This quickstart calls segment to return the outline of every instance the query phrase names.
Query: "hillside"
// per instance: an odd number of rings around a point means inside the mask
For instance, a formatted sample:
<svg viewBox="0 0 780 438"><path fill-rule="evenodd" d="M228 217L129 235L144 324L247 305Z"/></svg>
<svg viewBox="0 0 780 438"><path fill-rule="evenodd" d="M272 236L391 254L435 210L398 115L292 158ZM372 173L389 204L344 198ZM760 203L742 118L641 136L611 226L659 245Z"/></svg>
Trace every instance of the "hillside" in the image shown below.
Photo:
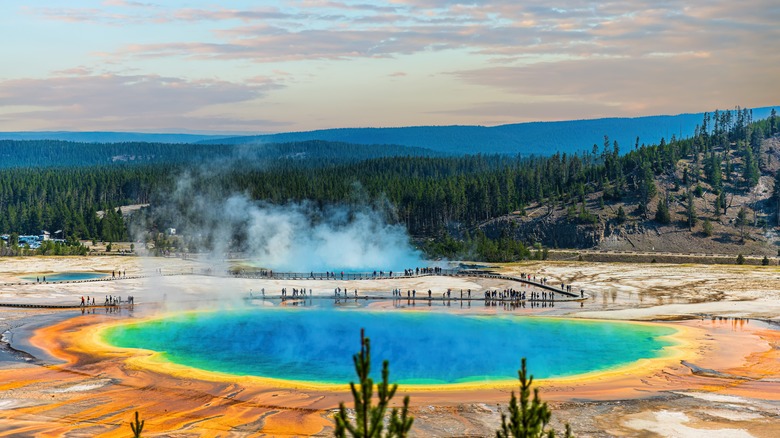
<svg viewBox="0 0 780 438"><path fill-rule="evenodd" d="M637 253L732 254L775 257L780 256L780 236L777 231L779 207L775 199L775 176L780 168L780 138L774 137L762 141L758 160L760 173L755 186L749 187L744 178L746 158L734 142L727 148L716 148L712 151L730 164L731 172L724 171L722 187L725 203L716 210L718 200L717 189L707 177L701 165L707 158L704 152L677 161L674 172L656 175L653 180L658 192L650 200L646 214L642 214L637 196L628 196L618 201L604 201L605 191L596 191L585 196L584 202L561 202L552 207L547 203L534 204L522 212L517 212L489 220L479 225L480 229L493 237L508 233L528 243L539 242L551 248L587 249ZM669 198L670 222L665 224L655 220L659 201ZM692 202L695 218L692 227L689 222L689 198ZM626 215L621 221L618 212L622 208ZM740 209L744 209L744 221L740 222ZM583 220L583 211L590 216Z"/></svg>
<svg viewBox="0 0 780 438"><path fill-rule="evenodd" d="M501 125L492 127L478 126L418 126L387 128L344 128L243 136L166 133L102 132L0 132L0 140L56 140L83 143L109 144L116 143L131 144L142 143L163 144L246 145L296 143L314 140L365 145L396 145L421 148L452 155L475 154L491 154L548 156L557 153L577 153L591 149L594 144L602 144L605 135L618 143L624 153L634 148L637 144L656 144L662 139L691 137L695 132L696 126L701 124L705 113L662 115L631 118L603 118L599 119L524 123ZM754 121L769 117L772 107L752 108Z"/></svg>
<svg viewBox="0 0 780 438"><path fill-rule="evenodd" d="M680 139L692 136L697 125L701 124L705 113L668 116L664 115L633 118L606 118L602 119L511 124L492 127L476 126L426 126L391 128L348 128L237 137L202 141L211 144L259 144L271 142L290 142L316 139L361 144L393 144L420 147L453 154L497 154L549 156L557 152L569 154L591 149L593 144L602 144L605 135L619 143L624 152L634 148L638 136L640 144L656 144L663 138L669 140L673 135ZM752 109L754 121L770 116L771 107Z"/></svg>
<svg viewBox="0 0 780 438"><path fill-rule="evenodd" d="M193 134L171 133L148 133L126 132L81 132L59 131L23 131L21 132L0 132L0 140L55 140L88 143L112 143L135 142L166 143L193 143L206 140L215 140L228 137L233 137L233 135L209 135Z"/></svg>

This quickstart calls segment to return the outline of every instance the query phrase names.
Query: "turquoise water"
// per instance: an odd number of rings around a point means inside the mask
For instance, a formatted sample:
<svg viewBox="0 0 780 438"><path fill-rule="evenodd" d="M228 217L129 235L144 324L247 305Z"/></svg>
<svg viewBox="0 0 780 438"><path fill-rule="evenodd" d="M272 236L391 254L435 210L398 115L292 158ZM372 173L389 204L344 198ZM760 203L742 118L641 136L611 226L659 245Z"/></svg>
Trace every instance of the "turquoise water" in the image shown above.
<svg viewBox="0 0 780 438"><path fill-rule="evenodd" d="M96 279L105 277L108 274L91 272L65 272L53 274L39 275L37 277L41 282L45 276L46 282L61 281L76 281ZM27 276L22 278L28 281L36 281L36 277L37 276Z"/></svg>
<svg viewBox="0 0 780 438"><path fill-rule="evenodd" d="M252 375L282 379L331 383L344 383L356 379L351 356L359 350L360 327L364 327L372 345L373 374L379 375L382 359L390 360L390 380L398 383L441 384L474 381L516 379L521 357L527 357L530 370L536 378L559 377L600 370L658 356L662 348L672 343L659 337L675 333L673 328L614 322L600 322L506 316L470 316L430 312L343 310L336 309L276 309L184 314L165 319L111 328L106 334L106 341L119 347L148 349L164 353L165 358L173 362L202 369L241 375Z"/></svg>

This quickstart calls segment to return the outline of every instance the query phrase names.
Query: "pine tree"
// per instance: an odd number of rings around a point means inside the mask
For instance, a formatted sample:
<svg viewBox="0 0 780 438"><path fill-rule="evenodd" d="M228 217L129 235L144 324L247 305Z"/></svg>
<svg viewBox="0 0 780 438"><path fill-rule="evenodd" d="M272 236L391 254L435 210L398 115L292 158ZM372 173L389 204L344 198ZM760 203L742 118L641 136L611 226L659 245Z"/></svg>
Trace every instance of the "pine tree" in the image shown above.
<svg viewBox="0 0 780 438"><path fill-rule="evenodd" d="M639 208L643 217L647 216L648 204L657 192L656 186L654 180L654 175L650 166L649 163L645 162L640 166L639 187L639 199L640 197Z"/></svg>
<svg viewBox="0 0 780 438"><path fill-rule="evenodd" d="M745 147L744 152L744 161L743 178L746 185L748 189L749 189L757 185L759 180L760 174L757 161L754 157L753 153L750 147Z"/></svg>
<svg viewBox="0 0 780 438"><path fill-rule="evenodd" d="M139 415L137 411L135 413L135 421L133 424L131 421L130 425L134 438L140 438L145 422L145 420L140 420L139 422ZM83 297L82 300L83 302Z"/></svg>
<svg viewBox="0 0 780 438"><path fill-rule="evenodd" d="M655 221L656 221L662 224L669 224L671 221L671 217L668 205L665 199L659 199L655 216Z"/></svg>
<svg viewBox="0 0 780 438"><path fill-rule="evenodd" d="M626 215L625 211L622 206L619 206L616 216L616 221L619 223L624 223L626 220Z"/></svg>
<svg viewBox="0 0 780 438"><path fill-rule="evenodd" d="M720 191L722 184L722 179L721 160L719 156L713 153L712 153L709 160L707 160L705 167L705 172L706 170L708 180L715 191Z"/></svg>
<svg viewBox="0 0 780 438"><path fill-rule="evenodd" d="M774 202L776 210L777 223L780 224L780 171L776 171L774 178L774 186L773 190L772 199Z"/></svg>
<svg viewBox="0 0 780 438"><path fill-rule="evenodd" d="M539 396L538 388L534 388L533 399L531 399L531 386L533 382L533 377L527 373L526 364L526 358L521 359L521 368L518 372L520 384L519 394L520 398L519 403L514 391L512 391L509 407L509 416L501 412L501 428L496 433L496 438L540 438L545 436L551 438L555 437L555 432L551 430L545 431L551 417L551 412L546 402L543 402ZM564 438L572 437L571 430L567 423Z"/></svg>
<svg viewBox="0 0 780 438"><path fill-rule="evenodd" d="M687 198L686 215L687 223L689 227L689 230L692 230L695 225L696 225L698 216L695 207L693 194L689 190Z"/></svg>
<svg viewBox="0 0 780 438"><path fill-rule="evenodd" d="M704 235L708 237L712 236L713 232L713 227L711 222L708 218L703 221L702 227L702 231Z"/></svg>
<svg viewBox="0 0 780 438"><path fill-rule="evenodd" d="M725 157L725 172L723 176L725 181L730 182L731 180L731 175L733 168L730 157L728 153L724 153Z"/></svg>
<svg viewBox="0 0 780 438"><path fill-rule="evenodd" d="M716 219L720 217L722 205L721 202L722 202L721 193L717 193L714 202L713 200L713 204L714 214Z"/></svg>
<svg viewBox="0 0 780 438"><path fill-rule="evenodd" d="M396 408L392 409L390 423L387 428L387 432L384 436L384 416L389 404L397 389L397 384L390 385L388 381L389 373L389 363L386 359L383 363L382 376L382 382L376 385L377 389L378 402L376 406L372 406L374 381L369 377L371 365L370 350L370 340L363 335L365 330L361 329L361 351L353 356L353 360L360 383L359 387L352 381L350 385L354 400L355 422L351 423L344 402L340 403L340 408L335 417L336 423L334 435L340 438L346 438L347 432L354 438L406 437L413 423L413 417L408 415L409 397L405 396L403 408L400 412Z"/></svg>
<svg viewBox="0 0 780 438"><path fill-rule="evenodd" d="M735 222L735 225L739 228L740 232L741 241L744 241L746 233L745 228L747 224L747 210L742 206L738 212Z"/></svg>

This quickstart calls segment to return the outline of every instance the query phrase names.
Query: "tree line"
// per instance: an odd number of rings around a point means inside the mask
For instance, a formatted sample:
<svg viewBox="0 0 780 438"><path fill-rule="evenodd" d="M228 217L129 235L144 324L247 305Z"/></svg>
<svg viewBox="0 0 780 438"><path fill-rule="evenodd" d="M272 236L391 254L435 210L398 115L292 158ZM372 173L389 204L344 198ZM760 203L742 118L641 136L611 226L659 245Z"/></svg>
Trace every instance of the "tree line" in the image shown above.
<svg viewBox="0 0 780 438"><path fill-rule="evenodd" d="M130 204L151 204L151 211L171 201L169 195L185 175L192 180L194 189L203 196L224 200L225 194L246 193L252 199L276 203L307 200L322 204L365 202L383 198L393 207L388 220L404 224L413 237L429 241L428 248L437 253L455 253L482 248L476 252L489 259L517 259L530 255L526 247L508 238L488 239L474 228L485 221L513 212L523 213L527 207L583 203L582 207L572 210L573 218L587 223L597 219L584 208L584 197L599 192L603 201L621 200L636 205L636 214L646 215L651 201L657 196L656 177L675 174L680 159L690 159L692 164L675 183L695 190L696 185L704 181L717 191L725 209L727 191L750 190L759 181L761 140L776 134L780 128L774 110L769 119L753 121L749 111L738 109L705 115L693 138L661 140L657 145L640 145L638 141L623 154L620 145L605 136L603 144L577 154L556 154L544 157L525 157L501 155L437 156L386 156L350 161L328 160L319 153L293 160L264 160L240 159L133 164L126 162L108 165L73 165L57 167L13 167L0 171L0 233L38 234L41 230L64 230L66 235L78 238L115 241L128 239L128 225L117 207ZM146 230L161 231L168 227L181 228L175 217L147 213L139 223ZM324 143L314 141L317 150L336 150ZM661 210L668 209L668 199L660 199Z"/></svg>
<svg viewBox="0 0 780 438"><path fill-rule="evenodd" d="M92 143L51 140L0 140L0 169L25 167L46 168L50 167L117 166L128 164L185 164L208 167L229 165L234 162L251 162L256 166L281 161L287 161L297 165L310 165L319 166L389 156L442 156L447 154L422 148L396 145L361 145L339 142L329 142L316 140L280 143L265 143L232 145L226 144L128 142L106 143Z"/></svg>

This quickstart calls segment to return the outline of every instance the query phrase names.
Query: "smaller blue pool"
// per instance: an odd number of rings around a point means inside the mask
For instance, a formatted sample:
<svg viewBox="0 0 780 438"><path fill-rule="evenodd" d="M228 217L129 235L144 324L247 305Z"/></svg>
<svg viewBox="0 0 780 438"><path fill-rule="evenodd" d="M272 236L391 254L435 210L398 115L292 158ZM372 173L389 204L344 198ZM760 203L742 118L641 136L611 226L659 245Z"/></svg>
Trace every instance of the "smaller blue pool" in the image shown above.
<svg viewBox="0 0 780 438"><path fill-rule="evenodd" d="M44 281L44 277L47 282L73 281L92 280L106 277L108 274L95 272L61 272L63 273L46 274L42 274L35 276L28 276L22 277L23 280L30 281Z"/></svg>

